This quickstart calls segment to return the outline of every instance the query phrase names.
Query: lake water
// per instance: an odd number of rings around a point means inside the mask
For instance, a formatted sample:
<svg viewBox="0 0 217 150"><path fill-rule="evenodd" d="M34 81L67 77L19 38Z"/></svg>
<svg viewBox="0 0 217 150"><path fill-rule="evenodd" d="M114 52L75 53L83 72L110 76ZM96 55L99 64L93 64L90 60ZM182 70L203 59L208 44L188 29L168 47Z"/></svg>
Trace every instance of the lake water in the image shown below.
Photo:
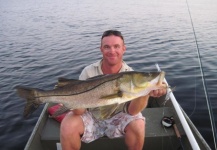
<svg viewBox="0 0 217 150"><path fill-rule="evenodd" d="M188 10L187 5L185 0L116 0L36 0L0 0L0 108L0 146L2 150L22 150L26 143L37 120L43 107L42 106L34 113L28 119L24 119L22 115L25 103L23 100L16 95L14 87L17 85L22 85L45 89L51 89L55 84L58 77L77 78L84 67L89 64L101 58L101 54L99 50L101 34L106 30L111 29L116 29L121 31L124 35L127 48L124 59L134 70L141 71L150 71L155 70L155 63L159 64L162 70L166 71L166 77L169 83L172 87L176 87L174 93L177 99L180 104L190 117L211 147L214 148L209 116L203 87L194 35ZM217 1L213 0L189 0L189 5L200 52L205 77L207 84L207 89L215 118L215 123L217 123L217 54Z"/></svg>

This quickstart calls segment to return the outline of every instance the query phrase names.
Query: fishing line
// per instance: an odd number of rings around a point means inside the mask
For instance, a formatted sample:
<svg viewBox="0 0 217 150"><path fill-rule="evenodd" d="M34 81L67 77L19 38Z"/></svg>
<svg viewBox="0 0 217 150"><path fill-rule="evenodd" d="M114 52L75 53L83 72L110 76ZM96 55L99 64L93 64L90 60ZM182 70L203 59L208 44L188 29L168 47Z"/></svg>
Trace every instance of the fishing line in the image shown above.
<svg viewBox="0 0 217 150"><path fill-rule="evenodd" d="M197 88L195 85L194 94L194 106L193 110L189 116L190 117L195 113L197 105L197 104L196 100L197 102L196 97L197 93L196 95ZM195 76L195 81L194 80L195 84L196 85L196 81L197 83L196 78ZM195 69L195 74L196 76L196 67Z"/></svg>
<svg viewBox="0 0 217 150"><path fill-rule="evenodd" d="M211 103L208 93L207 86L206 82L202 65L201 57L199 48L197 40L195 31L192 18L191 16L190 9L188 3L188 1L186 0L186 2L188 10L189 16L190 16L191 24L194 36L196 46L197 50L198 59L200 67L201 74L202 80L203 85L206 99L208 110L210 118L210 119L212 130L215 149L217 149L216 143L217 135L214 117L211 105Z"/></svg>

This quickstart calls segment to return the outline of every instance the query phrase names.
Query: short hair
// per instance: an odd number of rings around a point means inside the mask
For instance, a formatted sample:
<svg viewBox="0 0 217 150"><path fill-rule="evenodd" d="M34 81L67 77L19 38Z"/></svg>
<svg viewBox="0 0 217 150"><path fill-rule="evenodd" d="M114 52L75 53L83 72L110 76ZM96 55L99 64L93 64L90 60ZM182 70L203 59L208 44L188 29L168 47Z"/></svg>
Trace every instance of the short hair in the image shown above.
<svg viewBox="0 0 217 150"><path fill-rule="evenodd" d="M121 32L116 30L109 30L105 31L102 35L101 40L105 37L113 35L116 36L120 37L123 41L124 43L124 39Z"/></svg>

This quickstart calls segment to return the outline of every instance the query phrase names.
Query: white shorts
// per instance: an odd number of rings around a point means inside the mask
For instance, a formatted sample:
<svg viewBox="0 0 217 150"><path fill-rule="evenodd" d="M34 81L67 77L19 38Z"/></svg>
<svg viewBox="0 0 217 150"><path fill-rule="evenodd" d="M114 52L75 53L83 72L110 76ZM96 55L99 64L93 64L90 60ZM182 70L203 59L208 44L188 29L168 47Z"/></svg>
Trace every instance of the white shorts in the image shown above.
<svg viewBox="0 0 217 150"><path fill-rule="evenodd" d="M86 111L81 117L84 123L84 133L81 139L83 142L88 143L89 143L101 137L106 136L110 138L120 137L124 135L125 133L124 131L126 126L132 121L139 119L145 120L141 113L138 114L134 116L130 115L126 113L121 112L110 118L105 120L97 120L92 116L91 112L87 111Z"/></svg>

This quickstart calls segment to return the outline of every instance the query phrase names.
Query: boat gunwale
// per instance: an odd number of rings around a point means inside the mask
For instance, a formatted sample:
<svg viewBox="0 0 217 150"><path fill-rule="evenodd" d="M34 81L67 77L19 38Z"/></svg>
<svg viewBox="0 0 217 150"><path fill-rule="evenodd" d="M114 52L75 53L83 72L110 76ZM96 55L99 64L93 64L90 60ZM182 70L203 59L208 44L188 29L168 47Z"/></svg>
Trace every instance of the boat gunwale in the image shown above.
<svg viewBox="0 0 217 150"><path fill-rule="evenodd" d="M44 106L42 111L37 121L36 125L35 125L33 130L31 134L29 139L28 140L26 145L25 146L24 150L29 150L29 149L31 146L36 134L38 131L40 127L40 126L44 126L44 125L46 121L46 119L48 116L46 115L48 106L49 106L49 103L46 103L45 106Z"/></svg>

